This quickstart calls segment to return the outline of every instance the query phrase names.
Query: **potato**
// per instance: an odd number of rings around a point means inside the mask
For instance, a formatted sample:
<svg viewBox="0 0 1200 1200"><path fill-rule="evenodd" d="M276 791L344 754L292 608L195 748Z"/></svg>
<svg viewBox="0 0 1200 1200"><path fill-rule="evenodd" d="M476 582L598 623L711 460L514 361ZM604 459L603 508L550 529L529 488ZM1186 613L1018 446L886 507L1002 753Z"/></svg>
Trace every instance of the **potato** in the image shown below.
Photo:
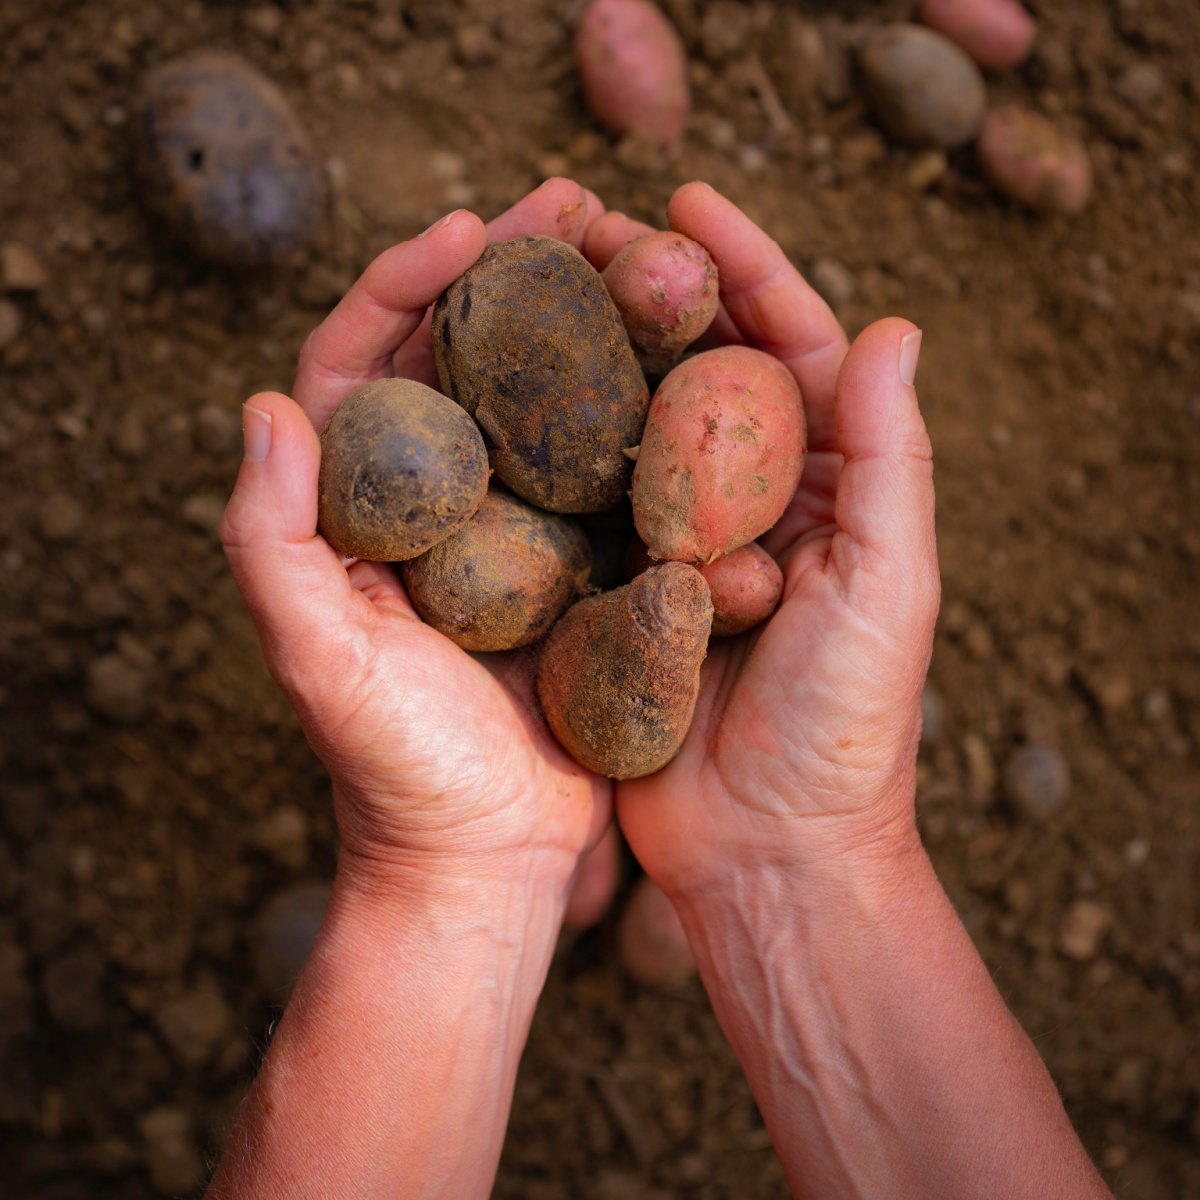
<svg viewBox="0 0 1200 1200"><path fill-rule="evenodd" d="M752 542L698 569L709 585L714 611L711 637L736 636L765 621L779 605L784 583L782 572L775 560L756 542ZM655 564L644 544L636 538L627 546L626 559L628 577L632 578Z"/></svg>
<svg viewBox="0 0 1200 1200"><path fill-rule="evenodd" d="M632 979L644 985L673 988L686 984L696 974L696 964L682 924L672 903L663 891L647 877L641 877L631 890L623 909L617 931L617 950L623 968Z"/></svg>
<svg viewBox="0 0 1200 1200"><path fill-rule="evenodd" d="M489 490L478 510L457 532L403 565L403 577L411 601L424 620L465 649L473 651L500 651L526 645L541 637L564 610L587 587L590 564L588 543L581 529L569 519L541 511L502 491Z"/></svg>
<svg viewBox="0 0 1200 1200"><path fill-rule="evenodd" d="M228 266L257 266L285 261L304 248L316 232L325 206L322 177L310 140L279 89L247 62L234 54L204 50L173 59L148 73L133 118L146 199L172 230L201 256Z"/></svg>
<svg viewBox="0 0 1200 1200"><path fill-rule="evenodd" d="M677 33L657 6L645 0L592 0L585 12L574 42L575 56L587 104L602 123L618 136L644 134L672 152L678 147L691 105L685 52Z"/></svg>
<svg viewBox="0 0 1200 1200"><path fill-rule="evenodd" d="M1032 15L1016 0L918 0L918 19L956 44L984 69L999 71L1015 68L1027 58L1032 48L1036 30Z"/></svg>
<svg viewBox="0 0 1200 1200"><path fill-rule="evenodd" d="M548 724L558 740L579 764L597 773L619 779L637 778L660 769L675 756L690 726L699 688L699 674L713 617L707 584L694 568L682 563L667 563L646 571L629 585L579 601L555 624L543 647L537 674L538 692Z"/></svg>
<svg viewBox="0 0 1200 1200"><path fill-rule="evenodd" d="M1092 189L1092 170L1086 149L1080 141L1060 131L1045 117L1015 105L1007 105L988 112L977 146L977 152L984 172L998 189L1012 199L1036 211L1076 214L1087 205Z"/></svg>
<svg viewBox="0 0 1200 1200"><path fill-rule="evenodd" d="M661 376L667 372L687 347L707 330L718 310L718 271L706 249L698 243L674 232L655 232L633 239L616 254L601 275L615 304L643 369L648 375Z"/></svg>
<svg viewBox="0 0 1200 1200"><path fill-rule="evenodd" d="M473 420L457 405L427 386L410 380L388 379L370 383L350 396L334 413L322 434L318 506L320 533L344 556L379 561L397 561L415 557L454 533L475 513L486 494L488 475L486 448Z"/></svg>
<svg viewBox="0 0 1200 1200"><path fill-rule="evenodd" d="M805 417L800 392L791 374L775 358L744 346L727 346L686 359L665 378L653 397L634 472L631 496L636 527L652 558L707 564L755 539L777 521L796 491L805 458Z"/></svg>
<svg viewBox="0 0 1200 1200"><path fill-rule="evenodd" d="M437 300L431 332L442 389L476 418L488 442L496 476L523 499L553 512L596 512L619 503L627 490L631 467L625 451L639 441L649 401L647 386L616 310L598 274L573 247L549 237L526 237L495 243Z"/></svg>
<svg viewBox="0 0 1200 1200"><path fill-rule="evenodd" d="M916 25L897 23L883 27L867 39L860 52L859 61L869 98L880 121L896 138L909 143L952 148L973 140L983 121L986 104L986 87L978 67L962 50L942 35Z"/></svg>

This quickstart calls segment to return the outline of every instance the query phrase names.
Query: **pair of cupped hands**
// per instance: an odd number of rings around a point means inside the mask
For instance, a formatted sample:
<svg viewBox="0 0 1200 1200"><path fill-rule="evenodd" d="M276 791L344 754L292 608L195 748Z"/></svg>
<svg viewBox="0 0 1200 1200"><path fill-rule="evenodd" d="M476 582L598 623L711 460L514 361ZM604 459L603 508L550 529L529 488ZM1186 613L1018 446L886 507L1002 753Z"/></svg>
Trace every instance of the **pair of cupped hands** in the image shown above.
<svg viewBox="0 0 1200 1200"><path fill-rule="evenodd" d="M605 208L595 195L566 179L551 179L488 225L462 210L379 256L302 347L293 395L257 394L244 407L245 459L221 529L234 576L257 626L268 667L298 712L308 739L331 775L342 842L339 885L357 890L457 895L520 878L554 890L563 902L614 816L647 874L677 901L702 889L745 886L757 873L783 869L831 879L848 871L883 872L914 848L913 794L921 699L939 596L930 446L912 386L921 334L903 319L880 320L849 345L835 317L770 237L707 184L691 182L676 191L667 210L670 227L704 245L719 268L721 309L703 344L744 343L774 355L794 374L807 407L809 451L799 491L776 527L761 540L785 574L782 603L764 627L710 645L693 726L676 759L653 776L616 784L585 771L559 747L541 717L533 684L537 649L473 657L419 620L391 566L360 561L347 566L317 531L318 432L345 397L370 380L396 375L438 386L429 340L429 305L495 240L534 234L558 237L580 249L598 270L646 226Z"/></svg>

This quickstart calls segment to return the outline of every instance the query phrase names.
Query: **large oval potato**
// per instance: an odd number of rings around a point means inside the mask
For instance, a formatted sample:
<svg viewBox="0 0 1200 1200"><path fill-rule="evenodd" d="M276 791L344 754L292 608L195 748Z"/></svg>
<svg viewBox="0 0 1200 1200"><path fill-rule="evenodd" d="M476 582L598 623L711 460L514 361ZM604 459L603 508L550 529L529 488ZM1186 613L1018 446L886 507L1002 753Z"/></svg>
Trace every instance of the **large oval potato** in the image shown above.
<svg viewBox="0 0 1200 1200"><path fill-rule="evenodd" d="M573 45L583 88L590 108L607 127L617 134L645 134L673 151L681 138L691 104L685 52L677 34L658 6L645 0L592 0L585 12Z"/></svg>
<svg viewBox="0 0 1200 1200"><path fill-rule="evenodd" d="M776 523L797 489L805 457L805 418L800 392L791 374L773 357L745 346L727 346L686 359L665 378L653 397L634 471L631 496L636 527L652 557L705 564L752 541Z"/></svg>
<svg viewBox="0 0 1200 1200"><path fill-rule="evenodd" d="M917 25L897 23L882 28L867 39L860 52L860 65L868 94L878 118L892 135L906 142L952 148L969 142L978 133L986 108L986 86L978 67L958 46L940 34Z"/></svg>
<svg viewBox="0 0 1200 1200"><path fill-rule="evenodd" d="M536 641L587 586L590 566L587 538L571 519L541 511L504 492L490 489L476 513L461 529L416 558L403 562L403 577L411 601L424 620L466 650L497 651L516 648Z"/></svg>
<svg viewBox="0 0 1200 1200"><path fill-rule="evenodd" d="M201 256L229 266L255 266L286 260L307 245L318 228L324 205L324 187L311 141L279 89L246 61L230 53L205 50L191 53L156 67L147 76L133 116L146 199L166 223Z"/></svg>
<svg viewBox="0 0 1200 1200"><path fill-rule="evenodd" d="M1036 30L1033 18L1018 0L919 0L918 19L951 40L969 55L974 61L987 70L1000 71L1015 68L1027 58L1032 47Z"/></svg>
<svg viewBox="0 0 1200 1200"><path fill-rule="evenodd" d="M625 452L639 442L649 401L649 391L619 317L599 275L573 247L549 237L526 237L495 243L436 301L431 334L442 389L474 416L487 439L496 476L521 497L549 511L576 513L598 511L618 504L627 489L631 466Z"/></svg>
<svg viewBox="0 0 1200 1200"><path fill-rule="evenodd" d="M978 157L985 173L997 188L1012 199L1036 211L1076 214L1086 206L1092 190L1092 168L1085 148L1079 140L1062 132L1045 117L1016 105L1006 105L988 112L977 146Z"/></svg>
<svg viewBox="0 0 1200 1200"><path fill-rule="evenodd" d="M544 645L538 667L537 686L545 717L556 738L578 763L597 773L619 779L637 778L660 769L677 753L689 729L699 690L699 672L705 653L713 614L708 588L697 569L673 561L652 568L624 587L579 601L556 623Z"/></svg>
<svg viewBox="0 0 1200 1200"><path fill-rule="evenodd" d="M474 422L460 407L432 389L412 380L384 379L365 385L340 405L321 434L318 510L319 531L341 555L375 561L399 561L417 556L456 531L474 514L485 496L489 471L485 446Z"/></svg>

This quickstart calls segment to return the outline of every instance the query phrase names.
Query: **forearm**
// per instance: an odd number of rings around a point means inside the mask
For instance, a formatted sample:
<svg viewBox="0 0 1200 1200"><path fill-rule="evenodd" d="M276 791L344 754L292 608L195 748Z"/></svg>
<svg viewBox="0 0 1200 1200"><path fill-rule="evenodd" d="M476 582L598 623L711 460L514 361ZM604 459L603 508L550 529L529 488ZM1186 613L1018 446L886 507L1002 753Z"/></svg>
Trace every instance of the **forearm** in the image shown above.
<svg viewBox="0 0 1200 1200"><path fill-rule="evenodd" d="M719 1020L743 1064L795 1195L802 1197L1039 1197L1102 1197L1108 1194L1069 1123L1053 1083L1029 1039L1006 1008L914 837L914 846L878 874L830 871L830 878L807 877L795 869L778 868L732 877L728 889L679 901L680 912Z"/></svg>
<svg viewBox="0 0 1200 1200"><path fill-rule="evenodd" d="M211 1200L299 1200L304 1197L485 1197L490 1192L508 1117L518 1062L549 964L562 912L566 883L549 882L533 862L500 885L458 886L440 894L397 886L381 894L340 877L320 937L294 993L208 1194Z"/></svg>

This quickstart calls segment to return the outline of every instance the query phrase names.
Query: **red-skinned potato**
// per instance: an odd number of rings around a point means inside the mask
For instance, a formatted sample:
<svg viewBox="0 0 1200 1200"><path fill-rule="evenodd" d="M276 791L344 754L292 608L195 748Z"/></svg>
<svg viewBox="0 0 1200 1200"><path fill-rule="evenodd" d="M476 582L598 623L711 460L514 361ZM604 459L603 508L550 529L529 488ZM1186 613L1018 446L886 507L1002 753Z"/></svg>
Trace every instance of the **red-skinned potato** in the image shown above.
<svg viewBox="0 0 1200 1200"><path fill-rule="evenodd" d="M799 389L786 367L768 355L744 346L728 346L693 356L669 373L653 397L635 467L631 496L636 527L652 558L707 564L754 540L776 523L797 489L805 457L805 416Z"/></svg>
<svg viewBox="0 0 1200 1200"><path fill-rule="evenodd" d="M619 313L645 373L660 376L669 370L684 350L707 330L718 310L718 270L703 245L674 232L654 232L634 239L617 252L601 275Z"/></svg>
<svg viewBox="0 0 1200 1200"><path fill-rule="evenodd" d="M918 19L955 43L983 68L995 71L1009 70L1018 66L1028 57L1035 37L1036 27L1032 15L1016 0L919 0Z"/></svg>
<svg viewBox="0 0 1200 1200"><path fill-rule="evenodd" d="M647 877L643 877L633 887L626 901L617 930L617 949L622 966L631 978L644 985L664 987L679 987L687 983L696 972L696 965L681 922L671 902L664 892Z"/></svg>
<svg viewBox="0 0 1200 1200"><path fill-rule="evenodd" d="M645 134L673 152L680 141L690 107L686 57L679 36L659 8L648 0L592 0L585 12L574 42L574 53L588 105L603 124L618 135Z"/></svg>
<svg viewBox="0 0 1200 1200"><path fill-rule="evenodd" d="M1086 150L1079 140L1062 132L1045 117L1015 105L1008 105L992 110L986 117L977 146L977 152L984 171L995 186L1012 199L1036 211L1072 214L1080 212L1088 203L1092 187L1092 170Z"/></svg>
<svg viewBox="0 0 1200 1200"><path fill-rule="evenodd" d="M778 563L756 542L752 542L699 569L709 587L714 611L711 637L735 636L747 631L766 620L778 607L784 584L783 575ZM631 579L654 564L641 540L635 538L629 545L626 555L626 570Z"/></svg>

